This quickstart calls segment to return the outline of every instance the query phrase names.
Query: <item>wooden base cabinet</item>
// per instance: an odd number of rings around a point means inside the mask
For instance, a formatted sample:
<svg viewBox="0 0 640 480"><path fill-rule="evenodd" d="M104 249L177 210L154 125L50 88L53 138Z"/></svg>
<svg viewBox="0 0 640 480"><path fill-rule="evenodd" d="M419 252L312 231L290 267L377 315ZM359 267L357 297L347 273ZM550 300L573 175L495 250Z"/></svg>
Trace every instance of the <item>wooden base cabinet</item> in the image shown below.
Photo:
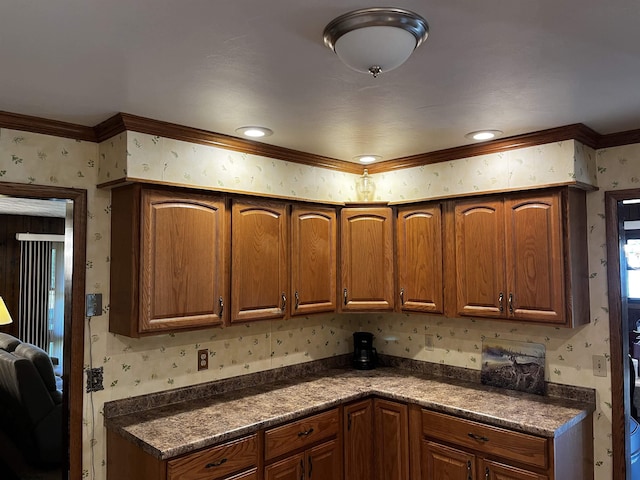
<svg viewBox="0 0 640 480"><path fill-rule="evenodd" d="M374 417L373 398L346 405L343 410L343 417L344 431L343 435L344 449L344 471L346 480L374 480L374 445L376 441L374 434Z"/></svg>
<svg viewBox="0 0 640 480"><path fill-rule="evenodd" d="M265 431L265 480L342 480L343 464L339 409L337 408L280 426Z"/></svg>
<svg viewBox="0 0 640 480"><path fill-rule="evenodd" d="M374 399L374 427L375 459L376 479L381 480L409 480L409 460L408 405L380 399Z"/></svg>
<svg viewBox="0 0 640 480"><path fill-rule="evenodd" d="M422 440L421 444L422 478L429 479L471 480L475 478L475 467L476 459L474 454L429 441Z"/></svg>
<svg viewBox="0 0 640 480"><path fill-rule="evenodd" d="M332 440L325 443L318 445L298 454L293 455L266 467L264 478L266 480L338 480L342 478L342 466L340 462L339 442L336 440Z"/></svg>
<svg viewBox="0 0 640 480"><path fill-rule="evenodd" d="M414 478L425 480L438 480L444 478L451 480L564 480L570 478L585 480L593 479L593 453L592 416L588 415L580 421L555 437L547 438L487 425L441 413L423 410L417 415L418 407L412 406L412 419L420 430L420 435L412 434L412 441L421 443L419 449L411 451L420 456L420 471L412 470Z"/></svg>
<svg viewBox="0 0 640 480"><path fill-rule="evenodd" d="M376 398L356 402L345 406L343 411L344 429L344 462L345 480L409 480L409 434L408 405Z"/></svg>
<svg viewBox="0 0 640 480"><path fill-rule="evenodd" d="M147 453L133 443L114 432L107 431L107 480L250 480L260 480L259 472L262 465L261 450L261 436L255 434L168 460L160 460Z"/></svg>

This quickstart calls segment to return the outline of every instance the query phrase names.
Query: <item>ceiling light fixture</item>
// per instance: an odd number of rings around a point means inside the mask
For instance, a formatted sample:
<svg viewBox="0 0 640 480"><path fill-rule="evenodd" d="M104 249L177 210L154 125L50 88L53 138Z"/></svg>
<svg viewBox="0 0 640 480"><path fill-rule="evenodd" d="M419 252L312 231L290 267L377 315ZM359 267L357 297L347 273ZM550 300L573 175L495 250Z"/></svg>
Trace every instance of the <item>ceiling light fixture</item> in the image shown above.
<svg viewBox="0 0 640 480"><path fill-rule="evenodd" d="M468 138L479 141L483 141L490 140L503 134L503 132L499 130L483 130L471 132L466 134L465 137Z"/></svg>
<svg viewBox="0 0 640 480"><path fill-rule="evenodd" d="M376 7L352 11L336 18L327 25L323 35L325 45L336 53L341 60L349 67L359 72L370 73L376 78L380 73L391 71L404 63L415 49L425 41L428 35L429 28L425 19L413 12L398 8L387 8Z"/></svg>
<svg viewBox="0 0 640 480"><path fill-rule="evenodd" d="M264 127L252 126L241 127L236 129L236 132L245 136L253 138L259 138L272 135L273 131L269 129Z"/></svg>
<svg viewBox="0 0 640 480"><path fill-rule="evenodd" d="M381 159L381 156L377 155L360 155L353 158L364 164L370 164L375 162Z"/></svg>

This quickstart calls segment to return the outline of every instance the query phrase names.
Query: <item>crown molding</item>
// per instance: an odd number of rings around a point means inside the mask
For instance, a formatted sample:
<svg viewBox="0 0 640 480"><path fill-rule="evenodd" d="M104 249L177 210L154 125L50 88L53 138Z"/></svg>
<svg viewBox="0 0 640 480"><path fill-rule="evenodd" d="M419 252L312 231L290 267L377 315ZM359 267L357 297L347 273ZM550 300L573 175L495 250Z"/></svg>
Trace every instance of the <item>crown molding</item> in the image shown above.
<svg viewBox="0 0 640 480"><path fill-rule="evenodd" d="M96 136L100 142L125 131L131 131L164 137L187 142L233 150L239 152L261 156L333 170L358 174L362 173L362 167L357 164L317 155L217 133L204 130L146 118L124 113L120 113L96 126Z"/></svg>
<svg viewBox="0 0 640 480"><path fill-rule="evenodd" d="M227 149L249 154L348 173L361 174L365 166L358 164L263 143L176 124L146 118L125 113L119 113L92 128L75 124L0 111L0 128L5 128L94 142L102 142L120 133L131 131L164 137L182 141ZM636 143L640 143L640 129L602 135L583 124L579 123L475 144L466 145L394 159L366 166L370 174L380 173L506 151L568 140L575 140L594 149L608 148Z"/></svg>
<svg viewBox="0 0 640 480"><path fill-rule="evenodd" d="M490 154L568 140L576 140L592 148L596 148L601 135L583 124L573 124L565 126L540 131L476 144L467 145L390 160L371 165L367 168L370 174L386 172L461 159L476 156Z"/></svg>
<svg viewBox="0 0 640 480"><path fill-rule="evenodd" d="M96 136L93 128L75 124L31 116L0 111L0 128L4 128L43 134L85 141L96 142Z"/></svg>
<svg viewBox="0 0 640 480"><path fill-rule="evenodd" d="M608 148L632 144L636 143L640 143L640 129L636 130L633 130L603 135L600 136L597 147L598 149L603 148Z"/></svg>

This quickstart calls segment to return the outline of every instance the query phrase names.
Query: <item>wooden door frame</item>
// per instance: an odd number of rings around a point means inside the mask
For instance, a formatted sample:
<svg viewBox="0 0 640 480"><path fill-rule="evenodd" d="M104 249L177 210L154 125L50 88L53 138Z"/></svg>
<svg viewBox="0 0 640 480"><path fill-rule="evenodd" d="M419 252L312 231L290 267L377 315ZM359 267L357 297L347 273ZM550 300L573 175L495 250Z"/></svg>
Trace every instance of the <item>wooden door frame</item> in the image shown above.
<svg viewBox="0 0 640 480"><path fill-rule="evenodd" d="M68 478L75 479L82 477L82 434L83 382L85 302L86 236L87 202L87 190L40 185L0 182L0 194L15 197L24 197L42 199L64 199L73 201L73 267L71 283L71 292L65 294L65 300L70 306L70 315L65 315L64 338L63 405L67 406L62 413L62 425L66 427L66 432L63 432L63 451L68 452L68 458L63 459L63 468L68 469Z"/></svg>
<svg viewBox="0 0 640 480"><path fill-rule="evenodd" d="M628 429L626 419L629 414L629 407L624 401L629 395L629 383L628 376L629 362L625 360L625 353L628 353L628 335L624 331L622 311L622 296L620 276L620 259L619 236L618 202L628 199L640 198L640 189L627 189L629 190L611 191L605 192L605 208L607 263L608 295L609 310L611 383L612 409L612 436L613 478L625 479L629 464L627 459L629 446L628 437Z"/></svg>

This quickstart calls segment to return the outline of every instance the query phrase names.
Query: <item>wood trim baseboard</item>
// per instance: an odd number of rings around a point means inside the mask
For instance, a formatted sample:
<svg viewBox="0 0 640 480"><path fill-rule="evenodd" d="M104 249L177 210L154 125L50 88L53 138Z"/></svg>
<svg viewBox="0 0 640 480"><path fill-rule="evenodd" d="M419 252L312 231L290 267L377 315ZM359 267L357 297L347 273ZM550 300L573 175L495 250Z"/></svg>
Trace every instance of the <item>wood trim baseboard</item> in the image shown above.
<svg viewBox="0 0 640 480"><path fill-rule="evenodd" d="M0 111L0 128L7 128L94 142L102 142L120 133L131 131L164 137L182 141L232 150L244 153L353 174L361 174L365 166L355 163L217 133L205 130L147 118L120 112L92 128L69 123ZM640 129L602 135L582 123L578 123L486 142L455 147L398 158L367 166L369 173L382 173L426 165L568 140L575 140L593 149L608 148L636 143L640 143Z"/></svg>

